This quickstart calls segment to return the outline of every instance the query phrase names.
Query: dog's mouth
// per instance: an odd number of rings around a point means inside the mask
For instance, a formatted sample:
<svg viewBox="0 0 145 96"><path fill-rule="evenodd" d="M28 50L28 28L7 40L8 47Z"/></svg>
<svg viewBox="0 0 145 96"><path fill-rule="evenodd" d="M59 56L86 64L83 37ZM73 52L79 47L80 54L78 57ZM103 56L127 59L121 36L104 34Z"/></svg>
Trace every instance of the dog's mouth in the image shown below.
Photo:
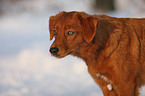
<svg viewBox="0 0 145 96"><path fill-rule="evenodd" d="M62 56L57 54L52 56L55 56L57 58L64 58L66 56Z"/></svg>
<svg viewBox="0 0 145 96"><path fill-rule="evenodd" d="M55 56L57 58L64 58L66 56L72 54L70 53L74 53L72 52L74 51L70 52L64 55L56 54L52 56Z"/></svg>

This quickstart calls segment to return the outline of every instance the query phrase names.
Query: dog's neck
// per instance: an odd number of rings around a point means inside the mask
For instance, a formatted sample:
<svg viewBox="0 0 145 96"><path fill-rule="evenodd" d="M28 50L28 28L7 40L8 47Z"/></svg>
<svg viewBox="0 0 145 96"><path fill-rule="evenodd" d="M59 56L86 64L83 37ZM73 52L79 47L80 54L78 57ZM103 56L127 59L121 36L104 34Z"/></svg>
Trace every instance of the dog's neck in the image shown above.
<svg viewBox="0 0 145 96"><path fill-rule="evenodd" d="M86 62L87 66L94 65L97 67L98 66L100 66L98 59L99 61L99 58L103 58L101 55L101 49L99 49L98 45L96 43L93 43L89 44L90 45L84 47L83 45L82 49L80 46L80 49L72 54L73 55L78 57L82 59ZM97 61L99 63L96 64Z"/></svg>

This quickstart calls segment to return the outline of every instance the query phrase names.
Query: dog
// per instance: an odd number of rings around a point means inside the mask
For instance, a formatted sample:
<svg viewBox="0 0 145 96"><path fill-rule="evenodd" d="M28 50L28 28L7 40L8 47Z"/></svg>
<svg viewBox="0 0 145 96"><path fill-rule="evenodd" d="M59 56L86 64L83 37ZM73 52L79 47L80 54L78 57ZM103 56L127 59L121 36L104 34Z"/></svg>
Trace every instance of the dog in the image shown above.
<svg viewBox="0 0 145 96"><path fill-rule="evenodd" d="M70 12L65 12L63 11L55 16L51 16L49 20L50 41L54 37L55 39L49 50L52 55L58 58L62 58L68 55L76 56L83 59L88 67L88 71L91 76L98 85L102 89L104 96L139 96L139 88L145 84L145 18L118 18L112 17L105 15L90 15L84 12L78 12L74 11Z"/></svg>

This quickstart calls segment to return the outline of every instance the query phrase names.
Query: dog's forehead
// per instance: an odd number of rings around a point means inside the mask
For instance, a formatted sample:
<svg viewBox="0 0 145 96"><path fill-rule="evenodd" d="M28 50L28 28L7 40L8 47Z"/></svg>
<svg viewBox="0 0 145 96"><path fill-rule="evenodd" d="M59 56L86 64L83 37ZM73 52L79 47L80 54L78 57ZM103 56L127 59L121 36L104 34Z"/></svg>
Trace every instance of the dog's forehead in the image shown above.
<svg viewBox="0 0 145 96"><path fill-rule="evenodd" d="M56 22L64 24L70 23L73 23L74 19L73 17L67 16L62 16L56 20L58 21Z"/></svg>
<svg viewBox="0 0 145 96"><path fill-rule="evenodd" d="M74 19L73 18L69 18L68 16L68 18L66 17L65 19L61 18L62 19L58 19L57 18L55 27L65 28L66 29L70 28L77 25L76 24L76 23Z"/></svg>
<svg viewBox="0 0 145 96"><path fill-rule="evenodd" d="M74 21L74 17L73 19L74 15L73 17L74 13L72 12L73 13L67 12L63 12L56 15L56 17L57 21L60 22L65 23L69 22Z"/></svg>

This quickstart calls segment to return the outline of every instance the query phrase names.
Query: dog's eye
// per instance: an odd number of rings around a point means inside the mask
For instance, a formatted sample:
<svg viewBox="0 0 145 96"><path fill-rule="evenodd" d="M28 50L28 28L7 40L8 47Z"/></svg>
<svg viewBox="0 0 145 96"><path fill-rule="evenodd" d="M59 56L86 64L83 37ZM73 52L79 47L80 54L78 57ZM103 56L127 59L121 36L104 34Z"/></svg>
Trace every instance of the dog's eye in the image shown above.
<svg viewBox="0 0 145 96"><path fill-rule="evenodd" d="M57 33L57 31L55 30L53 30L55 36Z"/></svg>
<svg viewBox="0 0 145 96"><path fill-rule="evenodd" d="M68 31L67 35L71 35L70 36L74 34L74 32L72 31Z"/></svg>

